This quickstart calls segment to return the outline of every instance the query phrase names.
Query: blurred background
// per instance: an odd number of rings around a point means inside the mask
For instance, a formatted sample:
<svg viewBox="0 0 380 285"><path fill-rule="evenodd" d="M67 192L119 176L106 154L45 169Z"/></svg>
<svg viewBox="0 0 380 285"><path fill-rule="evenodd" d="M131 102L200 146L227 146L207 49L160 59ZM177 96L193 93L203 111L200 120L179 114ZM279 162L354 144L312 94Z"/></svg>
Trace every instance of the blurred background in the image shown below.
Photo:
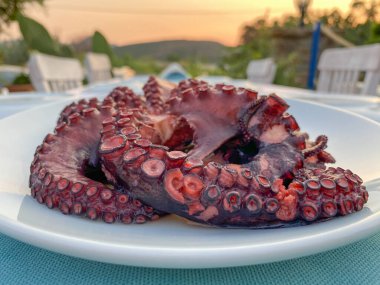
<svg viewBox="0 0 380 285"><path fill-rule="evenodd" d="M79 59L83 61L84 55L90 51L107 54L113 67L127 66L138 74L159 74L170 62L178 62L191 76L210 75L226 76L234 78L246 78L248 65L251 60L266 58L272 58L277 66L273 83L286 86L307 87L314 33L319 22L322 26L319 39L317 57L327 48L356 46L376 43L380 42L380 1L338 0L271 0L263 1L233 0L201 0L185 1L165 0L161 1L151 0L130 1L116 0L103 1L99 0L0 0L0 65L25 67L31 52L36 51L45 54ZM0 85L26 85L30 83L27 72L21 72L14 76L0 74Z"/></svg>

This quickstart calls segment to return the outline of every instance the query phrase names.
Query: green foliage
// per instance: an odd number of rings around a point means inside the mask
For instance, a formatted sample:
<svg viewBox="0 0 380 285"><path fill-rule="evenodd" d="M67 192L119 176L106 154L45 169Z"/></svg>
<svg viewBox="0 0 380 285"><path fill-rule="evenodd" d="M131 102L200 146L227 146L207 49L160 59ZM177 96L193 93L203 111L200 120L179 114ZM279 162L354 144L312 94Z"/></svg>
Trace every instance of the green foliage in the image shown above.
<svg viewBox="0 0 380 285"><path fill-rule="evenodd" d="M117 67L119 67L123 65L123 64L122 60L115 55L112 49L112 48L106 39L100 32L96 31L93 36L92 39L92 51L96 53L100 53L107 54L110 59L112 66Z"/></svg>
<svg viewBox="0 0 380 285"><path fill-rule="evenodd" d="M25 42L30 49L46 54L60 56L72 57L73 53L71 49L67 46L61 44L50 36L49 32L45 29L43 25L34 20L19 13L16 16L19 26Z"/></svg>
<svg viewBox="0 0 380 285"><path fill-rule="evenodd" d="M38 4L41 6L43 5L45 0L1 0L0 3L0 33L4 28L4 26L9 24L13 21L15 21L18 14L22 13L25 9L25 5L28 4Z"/></svg>
<svg viewBox="0 0 380 285"><path fill-rule="evenodd" d="M380 1L370 1L354 0L351 5L349 10L346 15L343 14L337 9L321 13L316 13L311 17L316 22L319 18L322 23L330 28L347 40L357 45L361 45L376 42L373 37L379 18Z"/></svg>
<svg viewBox="0 0 380 285"><path fill-rule="evenodd" d="M6 42L0 45L0 51L2 55L2 61L4 64L15 65L21 65L25 64L28 59L28 52L27 47L24 41L23 40L20 40L16 41Z"/></svg>
<svg viewBox="0 0 380 285"><path fill-rule="evenodd" d="M226 73L220 66L216 64L206 63L200 60L196 59L185 59L185 60L178 61L188 73L193 77L201 76L214 75L216 76L221 75L226 75Z"/></svg>
<svg viewBox="0 0 380 285"><path fill-rule="evenodd" d="M25 41L30 49L39 51L39 52L52 55L59 55L59 47L50 35L48 31L40 24L34 20L30 18L26 17L21 14L17 14L16 18L18 22L20 30L22 34Z"/></svg>
<svg viewBox="0 0 380 285"><path fill-rule="evenodd" d="M25 84L31 84L31 82L29 76L26 74L22 73L20 74L13 80L12 84L16 85Z"/></svg>
<svg viewBox="0 0 380 285"><path fill-rule="evenodd" d="M173 62L177 62L181 60L191 60L196 59L202 61L202 62L215 63L221 60L225 46L217 42L209 41L199 41L177 40L166 40L155 42L143 43L124 46L114 46L113 49L116 55L123 57L126 53L135 58L144 58L148 57L153 58L159 61Z"/></svg>
<svg viewBox="0 0 380 285"><path fill-rule="evenodd" d="M380 43L380 24L378 23L372 23L368 43Z"/></svg>
<svg viewBox="0 0 380 285"><path fill-rule="evenodd" d="M179 62L184 68L192 77L196 77L204 74L207 73L207 70L204 64L203 64L198 60L194 59L192 60L187 60L179 61Z"/></svg>
<svg viewBox="0 0 380 285"><path fill-rule="evenodd" d="M234 48L228 48L229 52L228 55L223 58L223 63L221 67L225 74L234 78L246 78L246 69L250 60L257 59L265 57L266 52L259 49L259 48L255 47L251 44L244 44Z"/></svg>
<svg viewBox="0 0 380 285"><path fill-rule="evenodd" d="M352 8L350 12L346 15L343 15L339 10L335 9L329 12L325 12L324 14L318 14L318 13L314 15L315 21L320 20L322 24L330 28L348 41L356 45L359 45L367 43L370 33L371 21L367 20L363 22L358 21L359 13L355 12L357 8ZM365 16L360 14L360 19L365 19Z"/></svg>
<svg viewBox="0 0 380 285"><path fill-rule="evenodd" d="M181 56L180 55L175 53L172 53L167 56L167 61L170 62L177 62L181 60Z"/></svg>
<svg viewBox="0 0 380 285"><path fill-rule="evenodd" d="M65 57L74 57L74 52L71 46L69 45L63 44L59 44L60 51L59 55Z"/></svg>
<svg viewBox="0 0 380 285"><path fill-rule="evenodd" d="M141 74L157 74L163 69L163 65L161 65L155 60L151 58L147 57L136 59L132 57L129 54L125 54L121 60L123 64L128 66L133 69L136 73Z"/></svg>
<svg viewBox="0 0 380 285"><path fill-rule="evenodd" d="M371 22L375 22L377 17L378 11L380 7L380 2L375 0L369 1L358 0L354 0L352 4L351 5L351 12L353 11L359 13L366 18L367 21Z"/></svg>
<svg viewBox="0 0 380 285"><path fill-rule="evenodd" d="M250 25L243 26L243 32L241 38L242 44L250 45L251 48L256 50L264 56L265 56L271 52L270 40L273 29L279 26L279 22L277 21L270 23L270 18L269 20L268 17L258 18ZM290 23L286 20L281 24L285 27L289 27ZM292 18L288 17L286 18L290 20Z"/></svg>
<svg viewBox="0 0 380 285"><path fill-rule="evenodd" d="M296 29L300 22L298 16L288 15L278 19L271 19L267 14L266 16L255 19L252 23L245 26L242 31L241 38L241 46L228 49L228 55L224 57L220 68L228 75L235 78L244 78L247 66L250 60L269 57L274 57L277 64L277 70L275 83L279 84L297 86L296 78L298 61L300 51L290 53L274 54L273 45L273 35L278 31L286 31L289 29ZM361 45L371 43L380 43L380 28L379 17L380 1L368 1L354 0L347 14L343 14L340 10L336 9L320 11L309 11L305 19L306 28L310 29L313 23L319 21L347 40L357 45ZM289 38L285 40L293 40Z"/></svg>
<svg viewBox="0 0 380 285"><path fill-rule="evenodd" d="M297 53L293 52L288 55L288 56L277 61L277 68L276 75L274 81L275 84L283 85L288 86L297 86L296 78L297 74L296 70L297 58Z"/></svg>
<svg viewBox="0 0 380 285"><path fill-rule="evenodd" d="M177 62L182 65L187 72L193 77L204 75L225 75L225 72L215 64L205 63L197 58L189 59L185 59L177 60L178 58L173 57L174 61L159 61L150 57L134 58L127 53L122 57L123 64L128 66L139 74L158 74L167 66L169 62Z"/></svg>
<svg viewBox="0 0 380 285"><path fill-rule="evenodd" d="M221 67L225 74L234 78L246 78L246 69L250 60L263 58L271 56L272 52L271 37L273 29L278 27L279 23L277 22L270 24L268 18L265 17L256 19L251 25L246 25L243 29L241 40L242 44L240 46L233 48L228 48L228 53L223 59ZM286 25L290 25L290 23L286 23Z"/></svg>

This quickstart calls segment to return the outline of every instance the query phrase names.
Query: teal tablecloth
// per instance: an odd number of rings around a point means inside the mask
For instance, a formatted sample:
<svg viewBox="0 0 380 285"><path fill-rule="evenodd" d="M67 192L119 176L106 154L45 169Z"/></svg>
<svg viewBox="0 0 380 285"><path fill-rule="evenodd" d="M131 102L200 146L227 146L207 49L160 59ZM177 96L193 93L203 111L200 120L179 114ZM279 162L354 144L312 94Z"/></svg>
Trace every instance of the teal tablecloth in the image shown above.
<svg viewBox="0 0 380 285"><path fill-rule="evenodd" d="M230 284L325 284L380 284L380 234L354 244L320 254L288 261L253 266L213 269L161 269L143 268L108 264L80 259L54 253L25 244L0 234L0 284L115 284L141 284L145 285L176 284L215 284L219 285Z"/></svg>

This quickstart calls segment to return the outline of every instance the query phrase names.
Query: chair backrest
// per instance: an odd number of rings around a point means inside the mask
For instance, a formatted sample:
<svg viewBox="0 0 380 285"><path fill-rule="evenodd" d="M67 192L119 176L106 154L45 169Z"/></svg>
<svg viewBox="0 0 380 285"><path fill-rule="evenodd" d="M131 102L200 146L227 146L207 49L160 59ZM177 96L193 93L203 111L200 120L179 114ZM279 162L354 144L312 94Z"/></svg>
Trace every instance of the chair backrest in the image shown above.
<svg viewBox="0 0 380 285"><path fill-rule="evenodd" d="M106 54L94 53L90 53L92 52L88 53L87 53L85 57L84 64L86 71L86 75L89 83L93 83L101 81L106 81L112 78L112 76L111 72L112 68L111 63L109 58Z"/></svg>
<svg viewBox="0 0 380 285"><path fill-rule="evenodd" d="M321 92L336 93L346 93L351 94L355 93L375 95L380 78L380 44L373 45L369 45L349 48L340 48L326 49L321 56L318 65L319 75L317 87L317 90ZM358 83L363 73L364 73L364 81L360 89Z"/></svg>
<svg viewBox="0 0 380 285"><path fill-rule="evenodd" d="M247 68L247 76L248 80L257 83L273 83L275 76L277 67L273 59L271 58L265 58L267 59L254 60L250 61Z"/></svg>
<svg viewBox="0 0 380 285"><path fill-rule="evenodd" d="M83 72L80 62L76 59L59 57L37 53L33 53L30 57L28 64L31 81L35 89L40 92L59 92L77 88L82 86Z"/></svg>

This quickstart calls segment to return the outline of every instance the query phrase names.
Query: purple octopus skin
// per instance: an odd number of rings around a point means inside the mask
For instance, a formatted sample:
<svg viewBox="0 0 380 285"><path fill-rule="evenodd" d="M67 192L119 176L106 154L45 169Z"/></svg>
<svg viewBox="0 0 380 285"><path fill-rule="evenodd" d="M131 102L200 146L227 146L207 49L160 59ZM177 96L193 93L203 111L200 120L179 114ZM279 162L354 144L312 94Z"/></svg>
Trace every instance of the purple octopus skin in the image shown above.
<svg viewBox="0 0 380 285"><path fill-rule="evenodd" d="M114 185L108 185L106 180L96 173L96 169L99 163L99 159L97 149L102 135L106 137L108 121L114 113L121 110L131 98L129 90L117 89L99 105L97 99L92 99L88 102L85 100L69 105L62 111L54 134L48 134L41 145L37 149L31 167L30 184L32 196L40 203L44 203L48 208L59 208L63 214L85 215L91 219L101 218L109 224L119 220L124 223L143 223L148 220L156 220L160 214L151 207L143 204L138 200L133 198L126 192ZM134 100L133 105L129 101L128 106L138 106L138 100ZM96 176L96 181L90 176ZM121 95L122 99L117 97Z"/></svg>
<svg viewBox="0 0 380 285"><path fill-rule="evenodd" d="M322 135L312 142L306 133L302 133L294 117L285 112L289 105L275 94L259 97L255 91L222 84L211 86L205 82L192 79L180 82L177 86L151 77L143 88L144 97L135 96L128 88L116 88L100 105L96 100L84 101L68 106L61 114L58 126L64 125L65 133L57 130L55 135L48 135L42 146L38 148L31 169L31 181L32 195L40 202L50 207L59 207L63 213L85 214L91 218L103 217L106 222L120 221L137 223L156 219L160 214L171 213L202 224L225 227L267 228L308 224L360 211L369 198L360 176L341 168L326 167L326 163L335 163L334 157L326 151L327 137ZM98 178L90 177L85 171L91 165L96 166ZM75 182L81 182L86 190L79 196L75 194ZM69 186L62 191L59 182L65 178ZM94 185L97 190L95 194L86 191ZM120 206L119 197L128 202Z"/></svg>

